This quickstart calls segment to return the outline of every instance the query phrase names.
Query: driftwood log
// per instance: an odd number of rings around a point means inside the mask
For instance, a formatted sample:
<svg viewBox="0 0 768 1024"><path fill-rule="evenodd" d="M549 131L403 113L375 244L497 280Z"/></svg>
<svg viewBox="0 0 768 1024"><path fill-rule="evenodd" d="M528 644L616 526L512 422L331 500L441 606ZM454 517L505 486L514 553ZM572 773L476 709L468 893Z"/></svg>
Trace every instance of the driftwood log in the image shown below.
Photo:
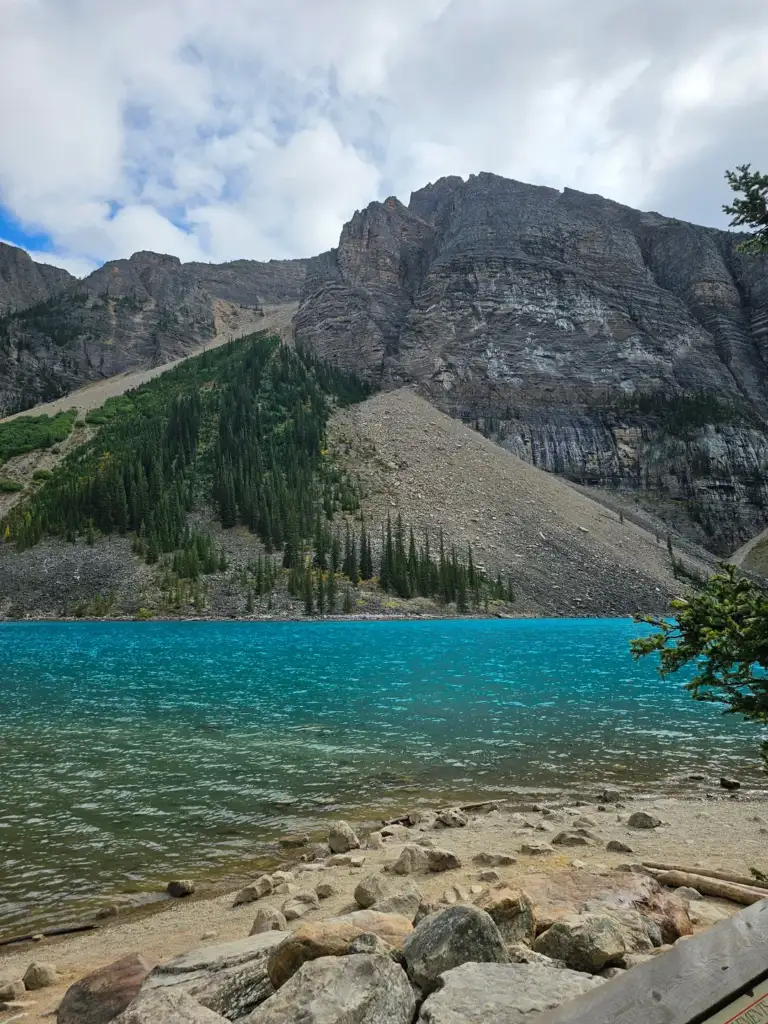
<svg viewBox="0 0 768 1024"><path fill-rule="evenodd" d="M747 906L768 899L768 893L763 890L688 872L671 870L663 870L646 867L647 871L659 882L665 885L673 887L687 886L695 889L703 895L723 898Z"/></svg>
<svg viewBox="0 0 768 1024"><path fill-rule="evenodd" d="M748 886L752 888L768 890L768 882L762 882L746 876L720 871L655 862L643 862L643 867L668 871L679 871L703 876L709 878L713 878Z"/></svg>

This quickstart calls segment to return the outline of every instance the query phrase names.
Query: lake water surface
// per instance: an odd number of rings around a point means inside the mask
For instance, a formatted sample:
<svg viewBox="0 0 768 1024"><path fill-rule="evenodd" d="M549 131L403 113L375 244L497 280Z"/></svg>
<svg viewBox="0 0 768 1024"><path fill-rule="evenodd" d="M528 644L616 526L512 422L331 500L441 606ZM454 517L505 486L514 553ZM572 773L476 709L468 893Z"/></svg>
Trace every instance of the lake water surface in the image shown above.
<svg viewBox="0 0 768 1024"><path fill-rule="evenodd" d="M449 799L544 792L551 788L588 792L596 783L672 783L697 770L755 775L758 738L754 729L690 699L680 679L661 681L650 659L634 664L627 645L640 628L628 620L465 620L418 622L255 623L10 623L0 625L0 937L36 921L50 925L81 917L111 894L161 888L169 877L212 878L265 851L270 840L296 827L315 829L329 816L371 817L404 811L421 799L433 804Z"/></svg>

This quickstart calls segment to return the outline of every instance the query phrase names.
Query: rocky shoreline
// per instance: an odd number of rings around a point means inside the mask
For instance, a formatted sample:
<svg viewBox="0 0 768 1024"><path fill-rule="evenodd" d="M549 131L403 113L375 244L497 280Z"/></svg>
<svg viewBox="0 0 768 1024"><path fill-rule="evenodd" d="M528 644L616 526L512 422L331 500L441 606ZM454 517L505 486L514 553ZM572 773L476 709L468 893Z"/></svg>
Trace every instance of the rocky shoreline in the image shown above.
<svg viewBox="0 0 768 1024"><path fill-rule="evenodd" d="M237 892L196 900L194 880L171 880L176 897L167 912L140 919L109 918L98 931L0 950L0 1020L37 1021L57 1011L59 1024L152 1024L174 1020L212 1024L224 1020L262 1024L294 1021L445 1024L483 1020L521 1021L601 984L740 910L740 903L705 897L689 886L668 888L643 863L662 861L690 864L692 869L748 872L768 867L762 858L768 829L768 799L762 794L714 792L709 800L643 797L606 789L588 801L536 806L523 813L489 801L464 810L454 807L413 811L366 834L344 822L333 823L323 844L304 834L285 836L285 865L253 878ZM477 1007L492 1001L491 1016L477 1016Z"/></svg>

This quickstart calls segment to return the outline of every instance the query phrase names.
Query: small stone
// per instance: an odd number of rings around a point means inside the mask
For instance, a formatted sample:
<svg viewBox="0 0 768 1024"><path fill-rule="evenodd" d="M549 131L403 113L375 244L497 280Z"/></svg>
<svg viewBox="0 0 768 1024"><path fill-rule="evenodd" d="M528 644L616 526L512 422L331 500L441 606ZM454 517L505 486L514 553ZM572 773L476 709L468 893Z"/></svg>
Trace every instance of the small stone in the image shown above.
<svg viewBox="0 0 768 1024"><path fill-rule="evenodd" d="M338 891L335 886L327 882L321 882L314 888L320 900L324 900L337 895Z"/></svg>
<svg viewBox="0 0 768 1024"><path fill-rule="evenodd" d="M489 869L479 873L480 880L489 883L496 883L501 881L501 876L497 870Z"/></svg>
<svg viewBox="0 0 768 1024"><path fill-rule="evenodd" d="M215 939L219 934L215 931L207 931L202 933L200 937L201 941L205 941Z"/></svg>
<svg viewBox="0 0 768 1024"><path fill-rule="evenodd" d="M513 865L517 862L517 858L508 854L481 852L472 858L473 863L482 866L492 867L507 866Z"/></svg>
<svg viewBox="0 0 768 1024"><path fill-rule="evenodd" d="M264 907L258 909L251 929L249 935L255 935L270 931L285 931L287 928L287 921L283 913L275 907Z"/></svg>
<svg viewBox="0 0 768 1024"><path fill-rule="evenodd" d="M415 918L422 900L422 895L420 891L413 883L409 883L407 887L399 891L391 893L376 903L372 909L380 913L393 914L399 914L411 921Z"/></svg>
<svg viewBox="0 0 768 1024"><path fill-rule="evenodd" d="M470 890L471 894L476 895L482 894L485 891L483 886L479 885L471 885Z"/></svg>
<svg viewBox="0 0 768 1024"><path fill-rule="evenodd" d="M617 803L622 800L623 795L619 790L606 788L600 793L597 803L604 804Z"/></svg>
<svg viewBox="0 0 768 1024"><path fill-rule="evenodd" d="M610 840L606 845L606 850L612 852L630 854L634 852L633 849L626 844L618 840Z"/></svg>
<svg viewBox="0 0 768 1024"><path fill-rule="evenodd" d="M589 846L589 840L583 835L574 831L560 831L552 840L552 844L571 847L580 846Z"/></svg>
<svg viewBox="0 0 768 1024"><path fill-rule="evenodd" d="M192 880L186 879L184 880L173 880L168 882L166 890L171 897L178 898L182 898L190 895L195 892L195 884Z"/></svg>
<svg viewBox="0 0 768 1024"><path fill-rule="evenodd" d="M674 894L686 904L693 900L703 900L704 898L696 889L689 886L681 886L674 889Z"/></svg>
<svg viewBox="0 0 768 1024"><path fill-rule="evenodd" d="M573 827L592 828L597 827L597 822L583 814L575 819L572 823Z"/></svg>
<svg viewBox="0 0 768 1024"><path fill-rule="evenodd" d="M721 788L728 790L735 790L740 789L741 785L740 781L730 778L724 777L720 777L720 784Z"/></svg>
<svg viewBox="0 0 768 1024"><path fill-rule="evenodd" d="M546 832L550 832L555 831L556 826L548 820L543 820L535 826L535 831Z"/></svg>
<svg viewBox="0 0 768 1024"><path fill-rule="evenodd" d="M330 856L326 862L327 867L350 867L352 862L352 855L348 854L338 854Z"/></svg>
<svg viewBox="0 0 768 1024"><path fill-rule="evenodd" d="M301 833L299 834L294 834L281 837L278 841L281 846L288 849L296 848L308 845L311 841L311 837L305 833Z"/></svg>
<svg viewBox="0 0 768 1024"><path fill-rule="evenodd" d="M692 774L688 776L689 781L702 782L706 780L706 776L702 774Z"/></svg>
<svg viewBox="0 0 768 1024"><path fill-rule="evenodd" d="M366 849L372 850L381 849L383 846L383 837L381 831L374 831L369 834L366 841Z"/></svg>
<svg viewBox="0 0 768 1024"><path fill-rule="evenodd" d="M273 889L273 879L266 875L263 875L238 892L234 899L233 906L237 906L254 902L272 893Z"/></svg>
<svg viewBox="0 0 768 1024"><path fill-rule="evenodd" d="M598 976L607 980L614 978L626 973L626 969L616 966L611 966L600 971Z"/></svg>
<svg viewBox="0 0 768 1024"><path fill-rule="evenodd" d="M640 829L653 829L658 827L662 824L661 820L644 811L637 811L629 816L627 823L629 827Z"/></svg>
<svg viewBox="0 0 768 1024"><path fill-rule="evenodd" d="M49 963L39 962L33 962L28 967L22 979L26 990L31 991L53 986L59 983L61 979L54 965Z"/></svg>
<svg viewBox="0 0 768 1024"><path fill-rule="evenodd" d="M576 859L570 862L570 866L578 870L583 869L587 867L587 863L580 859Z"/></svg>
<svg viewBox="0 0 768 1024"><path fill-rule="evenodd" d="M313 890L303 890L295 893L282 907L282 911L287 921L298 919L319 906L319 898L317 893Z"/></svg>
<svg viewBox="0 0 768 1024"><path fill-rule="evenodd" d="M555 852L552 846L543 842L532 842L522 844L520 848L520 853L529 856L545 856Z"/></svg>
<svg viewBox="0 0 768 1024"><path fill-rule="evenodd" d="M357 836L349 824L344 821L337 821L330 828L328 839L328 843L332 853L337 854L347 853L351 850L360 848L360 842Z"/></svg>
<svg viewBox="0 0 768 1024"><path fill-rule="evenodd" d="M282 883L291 883L295 882L295 874L289 871L278 870L273 872L271 876L273 883L276 886Z"/></svg>
<svg viewBox="0 0 768 1024"><path fill-rule="evenodd" d="M362 868L365 862L365 856L361 855L352 855L350 858L350 867L357 869Z"/></svg>

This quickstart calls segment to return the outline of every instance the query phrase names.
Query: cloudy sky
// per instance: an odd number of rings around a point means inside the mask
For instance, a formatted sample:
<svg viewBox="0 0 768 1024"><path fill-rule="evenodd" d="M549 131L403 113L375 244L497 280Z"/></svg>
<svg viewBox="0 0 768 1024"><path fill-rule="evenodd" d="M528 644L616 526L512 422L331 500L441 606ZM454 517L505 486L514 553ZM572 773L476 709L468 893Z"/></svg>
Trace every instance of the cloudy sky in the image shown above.
<svg viewBox="0 0 768 1024"><path fill-rule="evenodd" d="M722 171L742 162L768 168L768 3L764 0L108 0L0 0L0 237L81 275L106 260L149 249L207 261L311 255L335 244L342 224L355 209L394 193L407 203L410 191L447 174L467 175L486 170L534 183L597 192L627 204L722 227L721 204L730 198Z"/></svg>

